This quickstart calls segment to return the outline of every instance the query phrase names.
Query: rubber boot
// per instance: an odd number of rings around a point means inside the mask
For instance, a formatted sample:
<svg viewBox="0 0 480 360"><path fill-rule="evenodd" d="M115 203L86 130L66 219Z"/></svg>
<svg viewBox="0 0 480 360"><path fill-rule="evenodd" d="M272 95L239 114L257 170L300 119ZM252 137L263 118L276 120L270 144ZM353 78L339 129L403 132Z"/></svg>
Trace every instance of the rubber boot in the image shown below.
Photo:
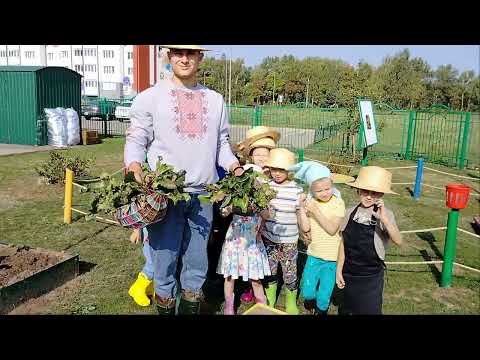
<svg viewBox="0 0 480 360"><path fill-rule="evenodd" d="M186 290L182 290L182 293L180 299L178 310L178 315L198 315L200 308L200 301L203 300L203 293L194 293L190 291Z"/></svg>
<svg viewBox="0 0 480 360"><path fill-rule="evenodd" d="M315 314L316 306L316 300L314 299L305 299L304 302L304 308L311 314L309 315L313 315Z"/></svg>
<svg viewBox="0 0 480 360"><path fill-rule="evenodd" d="M200 307L200 302L198 301L189 301L181 297L178 309L178 315L198 315Z"/></svg>
<svg viewBox="0 0 480 360"><path fill-rule="evenodd" d="M314 315L321 317L323 319L327 318L328 314L328 309L326 310L321 310L317 307L315 307L315 310Z"/></svg>
<svg viewBox="0 0 480 360"><path fill-rule="evenodd" d="M155 294L156 295L154 295L156 308L159 315L175 315L175 309L176 299L174 298L162 298Z"/></svg>
<svg viewBox="0 0 480 360"><path fill-rule="evenodd" d="M128 291L128 293L139 306L145 307L150 305L151 303L149 296L153 296L153 281L147 278L143 272L139 272L137 279L132 285Z"/></svg>
<svg viewBox="0 0 480 360"><path fill-rule="evenodd" d="M297 306L296 299L297 301L297 290L292 291L285 287L286 299L285 305L286 311L289 315L297 315L299 314L299 310Z"/></svg>
<svg viewBox="0 0 480 360"><path fill-rule="evenodd" d="M225 298L224 311L224 315L235 315L234 306L234 296L230 296Z"/></svg>
<svg viewBox="0 0 480 360"><path fill-rule="evenodd" d="M274 308L275 307L277 291L277 282L271 282L273 283L269 283L265 289L268 305L269 306Z"/></svg>

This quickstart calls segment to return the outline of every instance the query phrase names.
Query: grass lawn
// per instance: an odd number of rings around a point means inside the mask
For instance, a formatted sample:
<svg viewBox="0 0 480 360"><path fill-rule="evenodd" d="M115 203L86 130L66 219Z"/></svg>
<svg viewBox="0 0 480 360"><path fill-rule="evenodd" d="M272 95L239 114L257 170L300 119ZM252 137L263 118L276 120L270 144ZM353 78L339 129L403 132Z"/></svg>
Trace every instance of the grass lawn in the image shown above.
<svg viewBox="0 0 480 360"><path fill-rule="evenodd" d="M27 302L16 309L13 313L70 314L155 314L154 307L142 308L136 306L127 294L127 290L144 264L140 245L131 245L128 240L130 232L122 228L101 223L87 222L74 212L72 225L63 225L63 185L46 185L39 182L34 167L49 157L47 152L0 157L0 241L12 244L20 244L80 254L81 275L64 286L36 300ZM452 288L444 289L439 287L440 266L416 265L390 265L387 272L384 299L384 314L480 314L480 274L456 268ZM424 186L421 199L417 202L409 195L414 185L394 185L394 189L401 195L385 197L386 203L395 213L400 230L409 230L445 226L448 212L445 206L444 191ZM434 231L424 233L404 235L406 246L401 249L393 247L388 250L386 261L420 261L442 259L445 231ZM75 152L96 158L94 175L104 171L113 172L122 166L124 138L119 138L104 139L102 144L75 147ZM458 232L456 262L480 269L480 239ZM461 212L459 227L471 231L470 223L473 215L479 213L480 182L466 182L473 186L473 195L469 203L469 207ZM204 310L209 313L221 313L222 297L222 287L214 287L210 282L206 285L207 303ZM443 188L447 182L456 182L460 180L425 170L424 183ZM414 182L415 169L392 170L395 182ZM415 165L414 161L372 160L370 164L388 167ZM356 196L353 190L343 185L339 185L347 207L355 204ZM430 167L453 173L478 177L478 173L425 164ZM83 209L88 201L87 195L75 191L74 206ZM279 295L278 308L283 309L283 294ZM329 310L335 315L337 309L334 303ZM249 305L241 304L239 312L246 310ZM309 155L320 157L317 152Z"/></svg>

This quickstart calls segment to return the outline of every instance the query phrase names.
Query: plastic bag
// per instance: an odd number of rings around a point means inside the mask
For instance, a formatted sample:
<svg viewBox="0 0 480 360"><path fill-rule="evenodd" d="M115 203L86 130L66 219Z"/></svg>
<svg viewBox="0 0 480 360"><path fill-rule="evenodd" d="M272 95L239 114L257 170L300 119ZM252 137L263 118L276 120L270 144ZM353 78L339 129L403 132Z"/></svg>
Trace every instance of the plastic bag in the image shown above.
<svg viewBox="0 0 480 360"><path fill-rule="evenodd" d="M80 126L78 113L72 108L65 109L66 116L67 134L67 145L70 146L76 145L80 143Z"/></svg>
<svg viewBox="0 0 480 360"><path fill-rule="evenodd" d="M53 109L44 108L44 110L47 117L48 141L48 145L62 148L67 146L67 125L65 109L60 107Z"/></svg>

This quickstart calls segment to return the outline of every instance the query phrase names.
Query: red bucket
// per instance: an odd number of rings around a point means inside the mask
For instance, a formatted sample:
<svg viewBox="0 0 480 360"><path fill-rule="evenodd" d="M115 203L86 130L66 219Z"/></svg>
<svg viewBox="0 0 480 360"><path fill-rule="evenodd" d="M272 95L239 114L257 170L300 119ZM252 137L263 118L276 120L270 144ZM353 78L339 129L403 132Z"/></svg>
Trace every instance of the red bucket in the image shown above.
<svg viewBox="0 0 480 360"><path fill-rule="evenodd" d="M470 187L466 185L462 184L446 184L446 207L453 209L464 209L467 205L469 197L470 191Z"/></svg>

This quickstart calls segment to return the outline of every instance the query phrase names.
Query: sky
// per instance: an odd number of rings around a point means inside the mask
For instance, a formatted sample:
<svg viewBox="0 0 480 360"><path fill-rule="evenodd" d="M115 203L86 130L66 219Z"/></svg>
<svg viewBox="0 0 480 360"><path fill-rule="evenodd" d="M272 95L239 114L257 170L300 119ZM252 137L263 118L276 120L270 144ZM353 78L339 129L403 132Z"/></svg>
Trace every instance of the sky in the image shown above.
<svg viewBox="0 0 480 360"><path fill-rule="evenodd" d="M421 57L434 69L441 65L452 64L460 73L469 70L473 70L477 76L480 72L480 45L324 45L211 45L204 45L213 51L206 54L218 58L224 53L229 57L231 48L233 58L244 58L246 66L254 66L262 62L263 58L270 56L281 56L291 54L300 59L310 56L315 56L334 59L340 59L352 65L357 65L359 61L363 60L374 66L380 65L386 56L392 56L406 48L410 50L411 57Z"/></svg>

